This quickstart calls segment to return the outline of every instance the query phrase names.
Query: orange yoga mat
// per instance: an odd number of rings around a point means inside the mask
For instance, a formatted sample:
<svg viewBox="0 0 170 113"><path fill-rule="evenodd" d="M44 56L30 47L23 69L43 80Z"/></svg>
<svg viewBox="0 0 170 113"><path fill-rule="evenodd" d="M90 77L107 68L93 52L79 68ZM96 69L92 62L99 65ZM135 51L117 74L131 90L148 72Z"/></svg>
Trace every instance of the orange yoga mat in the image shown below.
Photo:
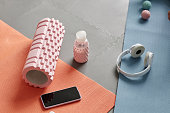
<svg viewBox="0 0 170 113"><path fill-rule="evenodd" d="M50 86L44 89L37 88L31 87L27 84L26 84L22 78L22 70L30 47L33 40L27 38L23 35L2 21L0 21L0 92L0 113L48 113L53 110L56 113L105 113L109 111L115 104L115 95L81 73L61 60L58 62L55 73L53 82ZM40 100L40 95L46 93L66 88L73 86L79 87L78 88L82 98L81 101L53 108L46 110L44 109Z"/></svg>

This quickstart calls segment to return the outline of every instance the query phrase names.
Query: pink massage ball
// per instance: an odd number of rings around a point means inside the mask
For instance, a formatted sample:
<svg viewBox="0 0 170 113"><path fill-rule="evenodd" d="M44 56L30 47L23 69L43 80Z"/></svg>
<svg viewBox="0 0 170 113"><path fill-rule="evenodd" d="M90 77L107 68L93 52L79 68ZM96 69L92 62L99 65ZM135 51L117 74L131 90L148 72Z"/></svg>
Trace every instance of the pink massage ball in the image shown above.
<svg viewBox="0 0 170 113"><path fill-rule="evenodd" d="M146 20L149 19L151 14L150 13L148 10L143 10L141 14L142 18Z"/></svg>

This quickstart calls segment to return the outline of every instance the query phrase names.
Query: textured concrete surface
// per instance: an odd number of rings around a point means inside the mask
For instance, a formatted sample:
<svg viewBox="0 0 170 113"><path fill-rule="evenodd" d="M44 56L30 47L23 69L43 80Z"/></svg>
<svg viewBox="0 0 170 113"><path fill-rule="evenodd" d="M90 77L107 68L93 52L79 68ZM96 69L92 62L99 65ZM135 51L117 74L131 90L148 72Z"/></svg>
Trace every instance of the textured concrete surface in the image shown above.
<svg viewBox="0 0 170 113"><path fill-rule="evenodd" d="M0 9L1 19L20 32L29 38L33 38L37 23L43 18L48 17L52 18L53 17L59 19L64 25L66 29L66 33L64 39L63 45L61 49L60 58L61 59L74 67L84 74L103 86L107 89L115 93L116 93L118 76L115 69L115 65L116 59L118 55L122 50L124 32L129 1L127 0L82 0L0 0ZM89 41L90 45L90 52L89 61L84 64L80 64L76 63L73 59L73 43L75 39L75 33L80 30L85 30L87 33L87 37Z"/></svg>

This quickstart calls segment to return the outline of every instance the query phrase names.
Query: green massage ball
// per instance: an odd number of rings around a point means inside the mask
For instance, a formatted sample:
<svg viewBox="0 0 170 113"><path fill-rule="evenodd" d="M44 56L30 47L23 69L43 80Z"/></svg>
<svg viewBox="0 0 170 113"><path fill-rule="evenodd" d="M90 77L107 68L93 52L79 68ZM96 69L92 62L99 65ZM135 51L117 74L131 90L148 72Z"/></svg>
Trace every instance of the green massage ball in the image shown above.
<svg viewBox="0 0 170 113"><path fill-rule="evenodd" d="M152 7L152 5L150 1L144 1L143 4L143 9L148 10Z"/></svg>

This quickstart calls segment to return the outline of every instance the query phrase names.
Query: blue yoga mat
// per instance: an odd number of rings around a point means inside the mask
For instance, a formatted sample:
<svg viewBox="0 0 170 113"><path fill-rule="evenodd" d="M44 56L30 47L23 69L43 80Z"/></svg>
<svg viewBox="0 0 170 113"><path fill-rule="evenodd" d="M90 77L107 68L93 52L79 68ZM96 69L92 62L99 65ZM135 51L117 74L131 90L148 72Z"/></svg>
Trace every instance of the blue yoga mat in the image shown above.
<svg viewBox="0 0 170 113"><path fill-rule="evenodd" d="M144 45L146 49L144 54L139 58L135 59L130 57L130 54L122 58L121 68L128 72L137 72L143 70L144 66L143 62L144 60L145 54L148 50L154 53L153 64L150 72L146 75L142 77L134 79L129 79L120 74L119 77L116 102L115 113L170 113L170 21L168 21L168 10L170 10L170 0L151 0L152 4L152 8L150 10L151 14L151 18L147 21L142 20L140 17L143 0L130 0L129 7L125 34L124 45L123 50L130 48L133 44L140 43Z"/></svg>

